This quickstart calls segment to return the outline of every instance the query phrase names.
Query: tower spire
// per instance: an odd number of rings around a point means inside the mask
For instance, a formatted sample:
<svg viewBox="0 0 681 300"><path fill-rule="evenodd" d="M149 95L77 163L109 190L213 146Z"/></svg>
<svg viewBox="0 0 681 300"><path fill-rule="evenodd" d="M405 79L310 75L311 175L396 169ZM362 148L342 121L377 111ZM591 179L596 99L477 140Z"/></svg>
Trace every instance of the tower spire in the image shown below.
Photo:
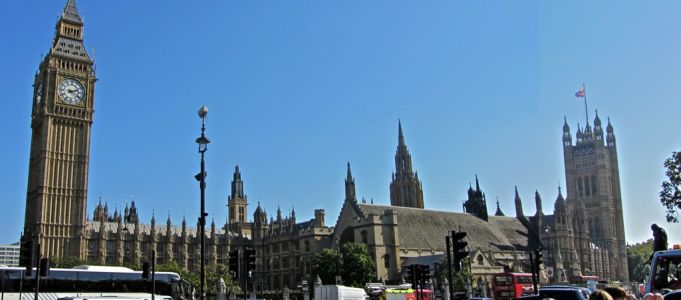
<svg viewBox="0 0 681 300"><path fill-rule="evenodd" d="M396 206L401 206L419 208L424 208L423 195L421 183L418 179L418 175L413 171L412 166L411 156L404 141L404 137L400 119L398 119L398 144L395 156L395 171L392 176L392 181L390 185L390 193L391 205Z"/></svg>
<svg viewBox="0 0 681 300"><path fill-rule="evenodd" d="M404 139L401 123L401 121L398 117L398 147L401 146L406 146Z"/></svg>
<svg viewBox="0 0 681 300"><path fill-rule="evenodd" d="M497 208L495 214L495 216L505 216L500 207L499 201L497 197L496 205L497 203Z"/></svg>
<svg viewBox="0 0 681 300"><path fill-rule="evenodd" d="M68 0L65 7L63 13L62 11L61 19L78 25L82 25L83 24L81 16L79 14L77 9L75 0Z"/></svg>
<svg viewBox="0 0 681 300"><path fill-rule="evenodd" d="M522 207L522 202L518 192L517 185L515 188L515 199L514 199L516 210L516 217L523 217L524 215Z"/></svg>
<svg viewBox="0 0 681 300"><path fill-rule="evenodd" d="M354 179L352 176L350 164L348 161L347 166L347 176L345 182L345 201L357 202L356 196L355 183Z"/></svg>

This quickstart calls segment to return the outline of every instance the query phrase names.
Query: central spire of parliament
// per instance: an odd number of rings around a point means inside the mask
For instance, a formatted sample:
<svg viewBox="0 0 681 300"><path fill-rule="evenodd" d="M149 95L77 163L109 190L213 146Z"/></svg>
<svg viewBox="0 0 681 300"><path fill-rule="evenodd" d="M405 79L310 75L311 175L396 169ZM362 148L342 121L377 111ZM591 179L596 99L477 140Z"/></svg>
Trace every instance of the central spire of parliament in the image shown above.
<svg viewBox="0 0 681 300"><path fill-rule="evenodd" d="M396 170L392 175L392 181L390 185L390 197L392 206L400 206L418 208L424 208L423 193L421 183L418 178L418 173L413 171L411 156L406 146L400 120L398 120L398 144L395 159L395 164Z"/></svg>

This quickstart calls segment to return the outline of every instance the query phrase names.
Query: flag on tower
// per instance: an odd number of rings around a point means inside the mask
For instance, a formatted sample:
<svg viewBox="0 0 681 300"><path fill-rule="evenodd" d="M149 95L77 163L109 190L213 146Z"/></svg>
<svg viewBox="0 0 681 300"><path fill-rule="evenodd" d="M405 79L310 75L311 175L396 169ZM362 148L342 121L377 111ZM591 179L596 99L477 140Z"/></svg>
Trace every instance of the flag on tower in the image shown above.
<svg viewBox="0 0 681 300"><path fill-rule="evenodd" d="M583 87L575 93L575 96L578 97L585 97L585 88Z"/></svg>

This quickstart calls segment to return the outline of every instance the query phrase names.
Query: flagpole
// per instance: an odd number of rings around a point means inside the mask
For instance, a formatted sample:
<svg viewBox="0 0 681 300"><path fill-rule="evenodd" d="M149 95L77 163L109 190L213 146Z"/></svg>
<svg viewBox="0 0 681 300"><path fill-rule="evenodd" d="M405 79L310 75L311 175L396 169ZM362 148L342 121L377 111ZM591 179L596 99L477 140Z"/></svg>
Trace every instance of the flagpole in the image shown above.
<svg viewBox="0 0 681 300"><path fill-rule="evenodd" d="M585 86L584 82L582 90L584 91L584 98L585 108L586 122L586 126L588 126L589 122L588 114L587 101Z"/></svg>

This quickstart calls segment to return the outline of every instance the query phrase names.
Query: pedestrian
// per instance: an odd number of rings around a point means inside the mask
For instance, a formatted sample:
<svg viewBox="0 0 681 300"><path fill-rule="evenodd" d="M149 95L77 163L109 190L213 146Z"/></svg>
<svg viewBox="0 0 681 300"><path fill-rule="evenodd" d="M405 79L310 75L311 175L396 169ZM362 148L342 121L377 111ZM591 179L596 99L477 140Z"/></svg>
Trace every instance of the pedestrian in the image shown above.
<svg viewBox="0 0 681 300"><path fill-rule="evenodd" d="M623 288L614 286L610 286L603 289L606 292L615 300L627 300L627 294L625 290Z"/></svg>
<svg viewBox="0 0 681 300"><path fill-rule="evenodd" d="M665 230L657 225L658 224L653 223L651 226L651 230L653 231L653 252L650 257L648 261L649 262L651 262L654 254L655 252L660 251L666 250L668 249L667 240L667 235Z"/></svg>
<svg viewBox="0 0 681 300"><path fill-rule="evenodd" d="M589 300L613 300L613 296L612 298L611 295L606 292L602 290L596 290L589 296Z"/></svg>
<svg viewBox="0 0 681 300"><path fill-rule="evenodd" d="M657 293L653 294L654 293L649 293L645 295L644 294L643 300L664 300L664 298L661 294Z"/></svg>

